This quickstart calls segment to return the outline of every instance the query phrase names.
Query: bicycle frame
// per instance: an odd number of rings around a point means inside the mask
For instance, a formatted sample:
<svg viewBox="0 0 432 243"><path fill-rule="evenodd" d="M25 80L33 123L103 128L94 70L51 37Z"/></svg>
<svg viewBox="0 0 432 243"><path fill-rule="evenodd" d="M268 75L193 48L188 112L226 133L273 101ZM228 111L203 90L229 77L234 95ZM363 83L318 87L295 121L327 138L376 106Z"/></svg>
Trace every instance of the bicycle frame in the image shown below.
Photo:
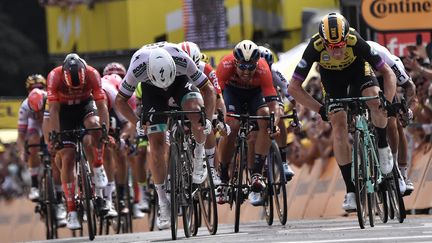
<svg viewBox="0 0 432 243"><path fill-rule="evenodd" d="M192 154L190 145L192 142L192 138L188 136L185 130L186 116L192 114L201 114L201 123L204 124L205 118L204 107L199 111L180 111L174 110L170 111L150 112L143 112L141 115L141 124L148 120L147 117L151 115L160 115L168 117L168 125L170 148L170 159L168 168L169 170L170 180L167 186L167 192L171 192L171 234L173 240L177 239L178 213L179 206L181 207L183 212L183 223L185 235L186 237L190 237L191 233L190 228L191 217L193 216L193 203L192 199L199 189L192 186Z"/></svg>

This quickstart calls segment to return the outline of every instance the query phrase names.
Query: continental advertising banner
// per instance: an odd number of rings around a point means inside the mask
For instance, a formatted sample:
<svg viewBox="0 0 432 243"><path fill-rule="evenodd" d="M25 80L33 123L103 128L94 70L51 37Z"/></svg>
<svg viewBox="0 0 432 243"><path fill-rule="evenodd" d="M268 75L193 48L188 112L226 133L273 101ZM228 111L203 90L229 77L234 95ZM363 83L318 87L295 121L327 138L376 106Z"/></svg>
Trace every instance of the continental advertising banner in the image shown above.
<svg viewBox="0 0 432 243"><path fill-rule="evenodd" d="M363 17L369 26L374 29L380 31L397 31L428 30L432 30L432 0L362 0L362 13Z"/></svg>

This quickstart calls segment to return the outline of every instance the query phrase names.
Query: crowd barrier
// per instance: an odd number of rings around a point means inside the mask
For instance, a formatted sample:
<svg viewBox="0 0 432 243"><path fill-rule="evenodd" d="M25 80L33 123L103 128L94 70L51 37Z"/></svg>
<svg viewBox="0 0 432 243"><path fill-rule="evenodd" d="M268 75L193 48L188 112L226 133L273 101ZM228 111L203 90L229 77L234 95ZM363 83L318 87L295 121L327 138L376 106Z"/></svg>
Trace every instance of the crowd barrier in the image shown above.
<svg viewBox="0 0 432 243"><path fill-rule="evenodd" d="M345 194L345 188L342 177L335 159L331 158L325 161L319 159L312 165L306 164L299 168L293 167L296 174L292 181L287 185L288 205L288 220L287 225L289 225L289 220L302 219L333 218L345 215L345 212L340 208ZM34 213L34 204L26 199L17 199L12 201L0 201L0 228L1 242L17 242L33 240L43 240L45 231L43 223L38 215ZM406 208L410 212L432 208L432 168L432 146L428 143L418 147L414 153L413 160L409 175L415 186L415 190L410 196L404 197ZM262 207L253 207L247 201L242 207L241 222L255 221L264 219L264 213ZM234 224L234 210L230 209L229 205L219 205L219 224ZM147 218L134 221L134 232L141 232L148 231ZM59 229L60 238L68 237L72 235L68 229ZM275 217L274 226L278 226L278 221Z"/></svg>

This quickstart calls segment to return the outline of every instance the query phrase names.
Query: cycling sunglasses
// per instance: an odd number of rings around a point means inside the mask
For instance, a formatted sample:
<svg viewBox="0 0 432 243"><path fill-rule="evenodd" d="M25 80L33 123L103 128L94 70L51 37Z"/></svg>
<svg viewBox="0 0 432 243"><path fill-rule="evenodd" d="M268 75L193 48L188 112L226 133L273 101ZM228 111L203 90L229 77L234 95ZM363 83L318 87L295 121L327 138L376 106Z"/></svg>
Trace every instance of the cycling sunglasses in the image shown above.
<svg viewBox="0 0 432 243"><path fill-rule="evenodd" d="M324 42L324 45L330 49L339 49L345 47L347 43L344 41L341 42L336 44L333 44Z"/></svg>
<svg viewBox="0 0 432 243"><path fill-rule="evenodd" d="M257 63L238 63L237 66L240 70L244 71L245 70L252 71L256 69L257 65Z"/></svg>

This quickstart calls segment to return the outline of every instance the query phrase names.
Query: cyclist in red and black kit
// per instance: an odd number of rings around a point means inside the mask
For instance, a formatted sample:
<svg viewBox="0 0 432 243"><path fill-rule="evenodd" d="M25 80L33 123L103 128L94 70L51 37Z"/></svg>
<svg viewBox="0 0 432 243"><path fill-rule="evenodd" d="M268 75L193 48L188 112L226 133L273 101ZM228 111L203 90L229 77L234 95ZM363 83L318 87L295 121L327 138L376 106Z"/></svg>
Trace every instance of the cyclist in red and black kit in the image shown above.
<svg viewBox="0 0 432 243"><path fill-rule="evenodd" d="M321 104L305 91L302 87L302 83L305 79L314 62L318 62L322 83L328 97L333 98L339 98L365 96L378 96L380 89L372 67L382 73L384 80L384 93L387 100L393 100L396 89L396 78L392 70L355 30L349 27L348 21L341 15L337 13L330 13L320 21L318 33L313 36L305 50L301 59L296 68L289 86L288 91L297 102L311 110L319 113L324 121L331 121L333 137L333 149L345 183L347 192L342 208L347 211L356 211L355 194L355 188L351 176L351 146L349 142L347 119L347 113L343 104L332 104L327 115L326 106ZM381 171L385 174L391 173L393 166L393 159L386 137L387 113L381 108L379 99L366 102L371 112L371 118L378 136L378 150Z"/></svg>
<svg viewBox="0 0 432 243"><path fill-rule="evenodd" d="M277 94L272 81L272 75L269 67L264 58L260 58L260 53L257 45L249 40L243 40L234 47L233 53L226 56L222 59L217 68L217 76L223 93L223 97L226 105L227 113L244 113L243 107L247 107L247 112L251 115L268 115L273 111L275 114L275 126L279 121L279 105L277 99ZM268 126L268 122L263 120L258 120L258 133L255 145L255 158L253 168L251 168L251 187L252 191L249 195L249 199L252 205L258 206L262 203L260 192L266 187L261 174L270 146L270 139L267 130ZM228 171L229 165L234 153L236 137L239 129L239 121L228 117L226 122L231 128L231 134L222 138L219 145L221 158L221 180L223 184L227 183L229 179ZM224 190L227 188L222 185L217 189L218 195L218 203L224 203L226 200Z"/></svg>
<svg viewBox="0 0 432 243"><path fill-rule="evenodd" d="M62 66L53 69L48 76L48 95L50 118L50 129L57 132L67 130L79 128L83 126L86 128L98 128L104 123L109 125L107 107L104 92L102 88L100 75L97 70L90 66L75 53L67 54ZM51 149L57 149L60 157L61 163L59 167L61 171L61 179L67 204L67 227L70 229L77 229L81 228L76 209L75 198L74 168L75 154L73 139L68 137L63 136L60 138L55 138L51 140ZM107 177L103 165L103 157L104 145L101 139L101 132L94 132L84 138L84 147L86 155L93 166L94 182L96 188L103 188L108 184Z"/></svg>

